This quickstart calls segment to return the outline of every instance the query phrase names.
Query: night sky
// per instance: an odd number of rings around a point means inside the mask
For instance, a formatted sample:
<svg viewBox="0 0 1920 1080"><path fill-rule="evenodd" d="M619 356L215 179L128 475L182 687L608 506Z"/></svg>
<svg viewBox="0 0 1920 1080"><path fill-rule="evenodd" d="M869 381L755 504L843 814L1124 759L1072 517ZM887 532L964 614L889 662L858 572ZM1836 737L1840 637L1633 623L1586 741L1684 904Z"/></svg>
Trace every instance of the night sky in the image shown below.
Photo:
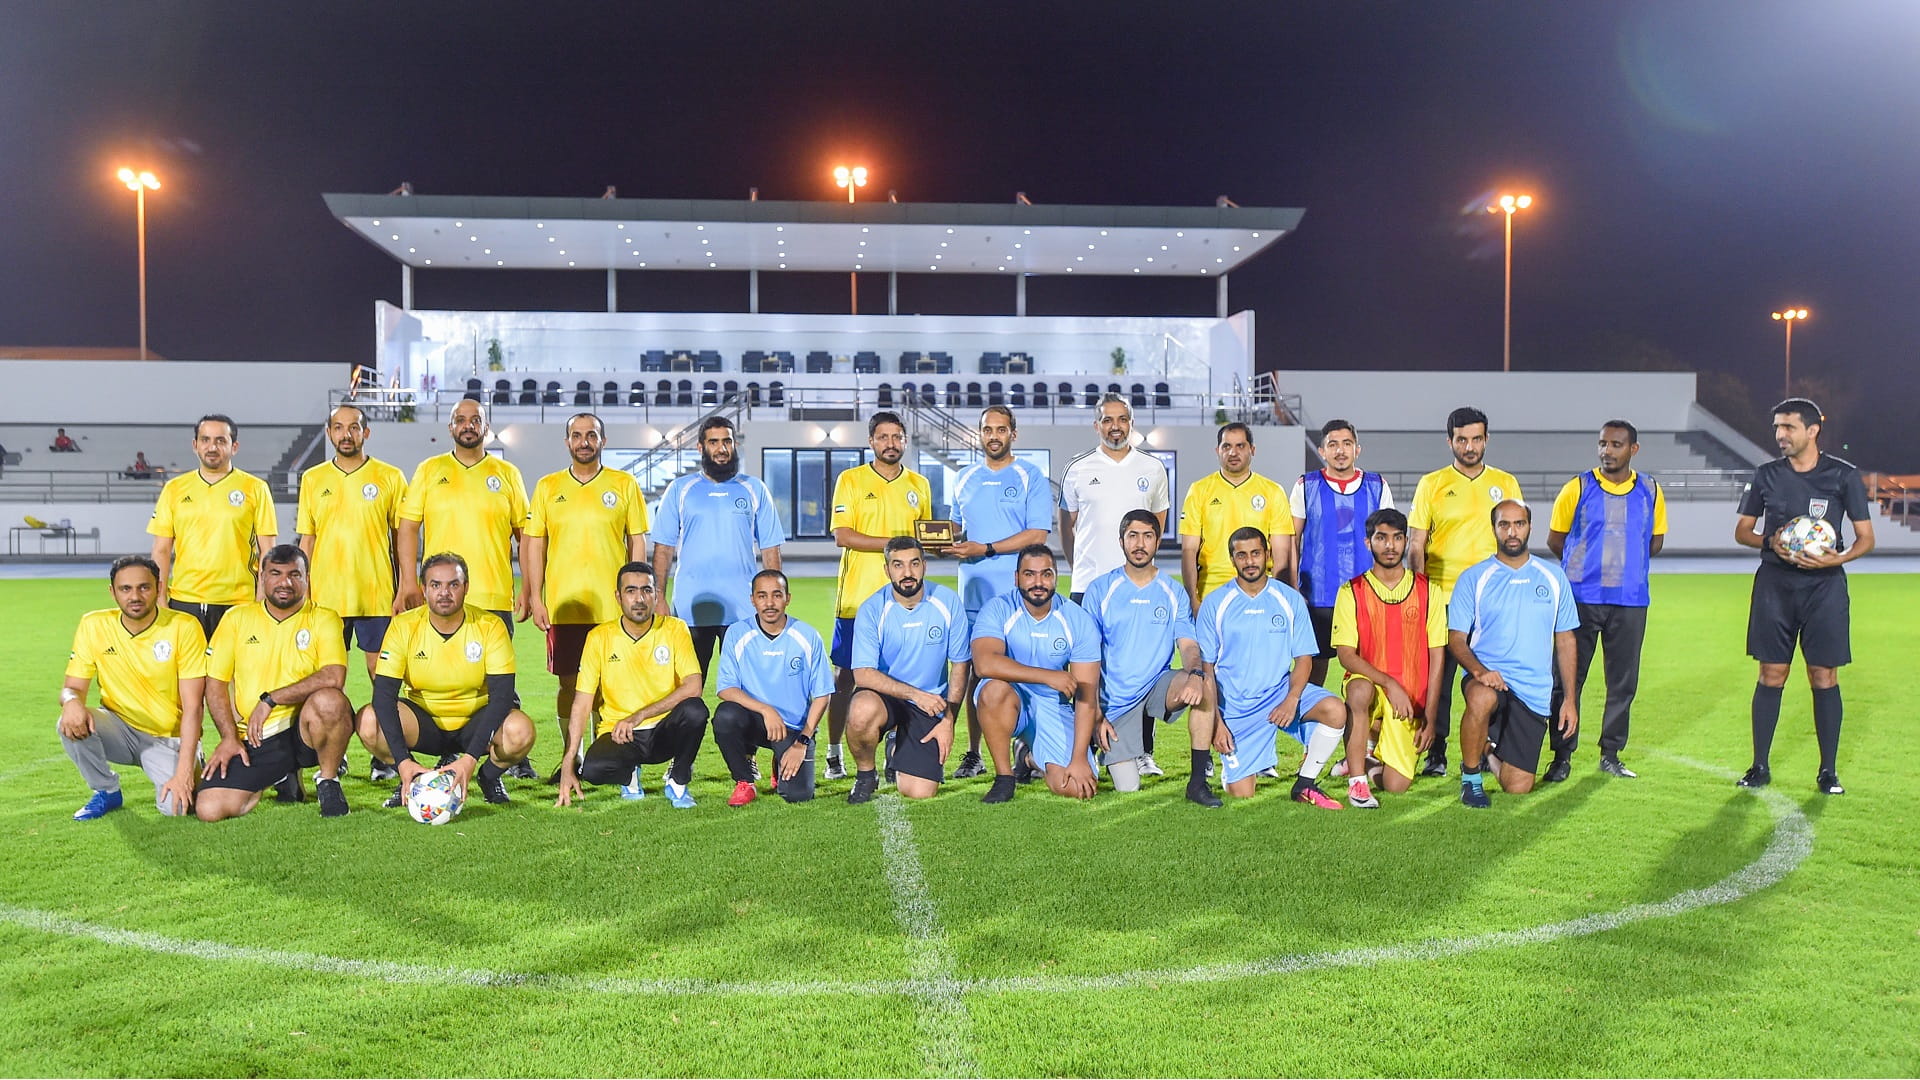
<svg viewBox="0 0 1920 1080"><path fill-rule="evenodd" d="M121 162L153 168L166 186L149 200L150 330L154 351L176 358L366 361L372 353L374 299L398 300L399 269L326 213L321 191L526 195L740 198L832 198L831 165L858 161L905 201L1082 203L1305 206L1303 228L1232 279L1232 307L1256 309L1261 367L1488 368L1500 364L1500 228L1478 204L1504 187L1539 199L1516 223L1515 369L1656 366L1712 372L1704 399L1763 407L1780 395L1782 332L1768 312L1793 303L1813 312L1794 340L1796 384L1831 413L1829 448L1845 441L1861 465L1920 470L1920 445L1905 417L1920 385L1920 3L1739 0L1262 3L898 4L111 3L0 0L0 345L134 346L137 335L132 197L110 175ZM603 274L420 273L419 307L603 307ZM1031 281L1030 312L1212 313L1213 282ZM744 309L744 276L623 274L623 307ZM906 280L902 310L1010 312L1010 283ZM763 280L764 309L844 311L844 278Z"/></svg>

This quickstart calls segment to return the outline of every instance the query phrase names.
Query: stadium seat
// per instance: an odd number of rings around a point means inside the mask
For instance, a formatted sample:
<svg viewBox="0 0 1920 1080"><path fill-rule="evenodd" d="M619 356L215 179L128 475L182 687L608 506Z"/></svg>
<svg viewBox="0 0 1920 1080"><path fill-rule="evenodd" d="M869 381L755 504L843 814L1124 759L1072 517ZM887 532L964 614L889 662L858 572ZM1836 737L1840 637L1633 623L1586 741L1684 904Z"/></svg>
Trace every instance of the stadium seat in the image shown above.
<svg viewBox="0 0 1920 1080"><path fill-rule="evenodd" d="M785 406L785 390L783 382L776 380L769 384L769 406L777 408Z"/></svg>
<svg viewBox="0 0 1920 1080"><path fill-rule="evenodd" d="M508 380L503 378L495 380L492 395L492 405L506 405L512 403L512 383Z"/></svg>
<svg viewBox="0 0 1920 1080"><path fill-rule="evenodd" d="M950 409L960 407L963 402L960 382L954 381L948 381L945 387L944 405Z"/></svg>
<svg viewBox="0 0 1920 1080"><path fill-rule="evenodd" d="M813 351L808 353L805 363L805 369L807 373L814 373L831 374L833 361L829 353L822 351Z"/></svg>
<svg viewBox="0 0 1920 1080"><path fill-rule="evenodd" d="M1002 383L998 381L992 381L988 383L986 405L1005 405L1005 395Z"/></svg>
<svg viewBox="0 0 1920 1080"><path fill-rule="evenodd" d="M593 389L591 383L585 380L581 380L576 383L573 399L573 405L583 407L590 407L593 403Z"/></svg>
<svg viewBox="0 0 1920 1080"><path fill-rule="evenodd" d="M1060 382L1057 387L1058 395L1058 404L1062 407L1073 407L1077 403L1070 383Z"/></svg>
<svg viewBox="0 0 1920 1080"><path fill-rule="evenodd" d="M1089 407L1093 407L1097 405L1102 395L1098 385L1094 383L1087 383L1084 387L1083 404Z"/></svg>
<svg viewBox="0 0 1920 1080"><path fill-rule="evenodd" d="M484 387L482 380L476 377L469 377L465 382L465 388L468 393L479 393L483 391Z"/></svg>
<svg viewBox="0 0 1920 1080"><path fill-rule="evenodd" d="M1000 374L1006 371L1005 359L999 352L982 352L979 363L979 370L981 374L986 375Z"/></svg>
<svg viewBox="0 0 1920 1080"><path fill-rule="evenodd" d="M546 384L542 397L542 405L557 406L561 404L561 384L556 380L549 380Z"/></svg>
<svg viewBox="0 0 1920 1080"><path fill-rule="evenodd" d="M1129 397L1130 403L1133 408L1146 408L1148 404L1148 398L1144 384L1139 383L1133 383L1130 388Z"/></svg>
<svg viewBox="0 0 1920 1080"><path fill-rule="evenodd" d="M1165 382L1156 382L1154 389L1154 403L1157 408L1167 409L1172 408L1170 386Z"/></svg>
<svg viewBox="0 0 1920 1080"><path fill-rule="evenodd" d="M891 384L883 382L877 387L877 407L881 410L892 410L894 406L894 391Z"/></svg>
<svg viewBox="0 0 1920 1080"><path fill-rule="evenodd" d="M738 400L740 391L739 384L736 380L725 380L722 385L722 402L731 403Z"/></svg>
<svg viewBox="0 0 1920 1080"><path fill-rule="evenodd" d="M760 407L763 401L761 384L757 381L747 381L746 386L747 403L749 407Z"/></svg>
<svg viewBox="0 0 1920 1080"><path fill-rule="evenodd" d="M1011 408L1024 409L1027 404L1027 395L1024 386L1018 383L1013 383L1006 402Z"/></svg>
<svg viewBox="0 0 1920 1080"><path fill-rule="evenodd" d="M653 404L659 408L671 405L673 389L671 381L666 379L659 379L657 383Z"/></svg>
<svg viewBox="0 0 1920 1080"><path fill-rule="evenodd" d="M534 405L538 404L539 387L537 381L532 379L524 379L521 383L517 401L521 405Z"/></svg>
<svg viewBox="0 0 1920 1080"><path fill-rule="evenodd" d="M603 384L602 404L606 406L617 406L620 402L620 384L615 381L608 381Z"/></svg>
<svg viewBox="0 0 1920 1080"><path fill-rule="evenodd" d="M708 408L716 406L719 402L718 386L714 380L707 380L702 383L700 402L701 407Z"/></svg>
<svg viewBox="0 0 1920 1080"><path fill-rule="evenodd" d="M1032 390L1032 405L1036 408L1050 408L1048 385L1044 382L1034 382Z"/></svg>
<svg viewBox="0 0 1920 1080"><path fill-rule="evenodd" d="M981 408L984 403L980 382L967 382L966 387L966 405L970 408Z"/></svg>
<svg viewBox="0 0 1920 1080"><path fill-rule="evenodd" d="M881 360L878 353L863 351L855 354L853 358L852 367L853 372L857 374L879 374L881 370Z"/></svg>
<svg viewBox="0 0 1920 1080"><path fill-rule="evenodd" d="M938 401L936 389L934 384L924 382L919 385L920 403L929 407L937 406Z"/></svg>
<svg viewBox="0 0 1920 1080"><path fill-rule="evenodd" d="M628 401L629 406L643 406L647 404L647 395L643 381L633 381L630 386Z"/></svg>
<svg viewBox="0 0 1920 1080"><path fill-rule="evenodd" d="M682 379L677 382L675 404L680 407L692 407L694 403L693 392L693 382L689 379Z"/></svg>
<svg viewBox="0 0 1920 1080"><path fill-rule="evenodd" d="M790 351L777 351L773 354L778 364L773 370L785 373L791 373L795 371L795 357Z"/></svg>

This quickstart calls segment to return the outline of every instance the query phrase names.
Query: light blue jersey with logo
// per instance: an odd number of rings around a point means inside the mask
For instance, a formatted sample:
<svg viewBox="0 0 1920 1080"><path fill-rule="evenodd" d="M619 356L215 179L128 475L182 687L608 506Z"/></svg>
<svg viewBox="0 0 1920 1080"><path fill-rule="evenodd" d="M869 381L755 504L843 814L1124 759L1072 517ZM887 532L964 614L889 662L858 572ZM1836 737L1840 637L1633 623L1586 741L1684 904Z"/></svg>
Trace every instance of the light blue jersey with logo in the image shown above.
<svg viewBox="0 0 1920 1080"><path fill-rule="evenodd" d="M1265 716L1285 698L1290 687L1291 668L1297 657L1316 655L1319 650L1304 597L1286 584L1269 578L1256 596L1248 596L1235 579L1218 587L1204 598L1196 620L1202 660L1213 664L1223 717Z"/></svg>
<svg viewBox="0 0 1920 1080"><path fill-rule="evenodd" d="M958 476L949 511L971 541L986 542L999 540L1032 528L1050 532L1056 506L1047 477L1037 465L1017 458L998 471L981 462L967 466ZM1018 551L1001 551L996 555L959 561L959 590L969 615L976 615L990 599L1014 588Z"/></svg>
<svg viewBox="0 0 1920 1080"><path fill-rule="evenodd" d="M1085 589L1080 603L1100 629L1102 645L1101 705L1110 718L1131 709L1147 695L1161 675L1170 668L1178 640L1198 641L1187 595L1168 574L1158 571L1146 586L1135 585L1122 566L1098 577Z"/></svg>
<svg viewBox="0 0 1920 1080"><path fill-rule="evenodd" d="M974 641L990 638L1004 642L1006 655L1017 663L1045 670L1069 670L1072 664L1100 661L1100 631L1086 611L1065 596L1056 595L1045 615L1036 619L1028 610L1020 593L1012 590L988 601L973 625ZM1074 711L1071 701L1051 687L1022 683L1011 684L1023 702L1015 733L1031 745L1036 763L1068 767L1074 739Z"/></svg>
<svg viewBox="0 0 1920 1080"><path fill-rule="evenodd" d="M786 539L770 492L759 478L740 474L724 482L714 481L700 471L675 478L662 494L650 534L651 541L675 547L677 563L672 574L672 613L691 626L727 626L752 616L748 583L759 568L756 561L757 550L781 546Z"/></svg>
<svg viewBox="0 0 1920 1080"><path fill-rule="evenodd" d="M832 694L835 685L827 650L819 634L810 626L789 616L785 627L778 636L769 637L760 628L756 618L743 619L730 626L723 641L717 690L736 688L756 700L774 708L791 731L803 729L812 699Z"/></svg>
<svg viewBox="0 0 1920 1080"><path fill-rule="evenodd" d="M946 696L949 687L950 663L969 662L972 655L968 622L958 594L943 584L925 582L919 602L910 609L900 601L891 585L878 591L861 604L855 616L852 667L871 668L919 690Z"/></svg>
<svg viewBox="0 0 1920 1080"><path fill-rule="evenodd" d="M1499 673L1522 703L1537 715L1548 715L1553 682L1554 632L1575 630L1581 622L1571 586L1560 565L1531 556L1519 570L1508 566L1494 556L1470 567L1457 579L1448 607L1448 630L1467 633L1469 647L1484 665Z"/></svg>

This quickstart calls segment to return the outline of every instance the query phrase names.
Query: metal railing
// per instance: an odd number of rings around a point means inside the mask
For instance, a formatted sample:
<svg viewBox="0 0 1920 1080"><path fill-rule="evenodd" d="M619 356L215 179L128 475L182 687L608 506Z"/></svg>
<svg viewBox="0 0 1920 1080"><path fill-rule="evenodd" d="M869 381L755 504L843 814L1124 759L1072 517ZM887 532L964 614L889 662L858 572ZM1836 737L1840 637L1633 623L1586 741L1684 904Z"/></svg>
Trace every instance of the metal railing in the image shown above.
<svg viewBox="0 0 1920 1080"><path fill-rule="evenodd" d="M0 477L0 503L49 502L110 503L152 503L167 480L178 473L157 474L139 478L120 470L24 470L8 467ZM277 495L291 491L299 478L285 470L275 469L258 474Z"/></svg>
<svg viewBox="0 0 1920 1080"><path fill-rule="evenodd" d="M1737 501L1752 476L1752 470L1690 469L1650 470L1646 473L1660 484L1668 500L1692 502ZM1536 507L1548 507L1563 485L1578 472L1574 471L1526 471L1512 473L1530 503ZM1392 488L1398 505L1409 506L1424 471L1386 470L1380 473ZM1536 528L1540 527L1541 511L1536 511Z"/></svg>

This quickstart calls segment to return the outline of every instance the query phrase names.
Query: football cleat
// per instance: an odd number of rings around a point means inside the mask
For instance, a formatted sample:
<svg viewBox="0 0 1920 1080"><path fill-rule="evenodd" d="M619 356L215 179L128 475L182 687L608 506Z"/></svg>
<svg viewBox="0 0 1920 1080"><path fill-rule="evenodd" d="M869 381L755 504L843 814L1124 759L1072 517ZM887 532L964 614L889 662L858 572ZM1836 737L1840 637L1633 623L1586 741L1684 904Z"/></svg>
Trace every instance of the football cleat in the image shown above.
<svg viewBox="0 0 1920 1080"><path fill-rule="evenodd" d="M1186 799L1198 805L1209 808L1219 808L1223 806L1223 801L1219 797L1202 778L1192 778L1186 788Z"/></svg>
<svg viewBox="0 0 1920 1080"><path fill-rule="evenodd" d="M1164 771L1156 762L1151 752L1140 755L1136 760L1140 776L1164 776Z"/></svg>
<svg viewBox="0 0 1920 1080"><path fill-rule="evenodd" d="M979 752L970 750L964 753L960 762L953 774L953 779L965 779L985 775L986 767Z"/></svg>
<svg viewBox="0 0 1920 1080"><path fill-rule="evenodd" d="M1471 808L1490 808L1491 801L1483 785L1476 785L1463 780L1461 784L1461 803Z"/></svg>
<svg viewBox="0 0 1920 1080"><path fill-rule="evenodd" d="M1599 768L1601 772L1617 777L1627 779L1637 778L1637 774L1625 766L1616 755L1603 753L1600 759Z"/></svg>
<svg viewBox="0 0 1920 1080"><path fill-rule="evenodd" d="M1436 753L1430 752L1427 757L1424 766L1418 774L1423 777L1444 777L1448 775L1448 762L1444 753Z"/></svg>
<svg viewBox="0 0 1920 1080"><path fill-rule="evenodd" d="M646 793L642 784L641 769L635 768L629 782L619 788L621 799L632 800L644 799Z"/></svg>
<svg viewBox="0 0 1920 1080"><path fill-rule="evenodd" d="M88 801L72 815L75 821L95 820L112 811L120 809L123 805L123 794L118 790L111 791L94 791Z"/></svg>
<svg viewBox="0 0 1920 1080"><path fill-rule="evenodd" d="M523 760L506 769L503 775L516 779L535 780L539 779L537 772L531 763L530 759ZM489 799L490 802L495 800Z"/></svg>
<svg viewBox="0 0 1920 1080"><path fill-rule="evenodd" d="M1819 772L1816 783L1817 792L1827 795L1840 795L1845 793L1845 789L1838 780L1837 775L1834 771L1828 770Z"/></svg>
<svg viewBox="0 0 1920 1080"><path fill-rule="evenodd" d="M316 781L315 788L321 817L334 817L345 816L351 811L337 778L323 778Z"/></svg>
<svg viewBox="0 0 1920 1080"><path fill-rule="evenodd" d="M878 780L871 776L861 776L856 778L853 786L847 797L847 803L852 804L863 804L870 801L874 796L878 787Z"/></svg>
<svg viewBox="0 0 1920 1080"><path fill-rule="evenodd" d="M1291 796L1294 801L1329 810L1342 810L1341 805L1321 791L1314 782L1303 778L1297 778Z"/></svg>
<svg viewBox="0 0 1920 1080"><path fill-rule="evenodd" d="M1555 757L1542 777L1543 781L1549 783L1559 783L1569 779L1571 772L1571 760L1567 757Z"/></svg>
<svg viewBox="0 0 1920 1080"><path fill-rule="evenodd" d="M839 780L846 779L847 775L842 758L836 754L828 757L825 775L825 780Z"/></svg>
<svg viewBox="0 0 1920 1080"><path fill-rule="evenodd" d="M689 809L694 808L696 804L687 787L676 783L669 775L663 782L663 790L671 806L677 809Z"/></svg>
<svg viewBox="0 0 1920 1080"><path fill-rule="evenodd" d="M980 800L987 804L997 804L1009 802L1013 798L1015 791L1015 781L1011 776L997 775L994 779L988 793Z"/></svg>
<svg viewBox="0 0 1920 1080"><path fill-rule="evenodd" d="M1379 807L1379 801L1372 793L1369 785L1366 779L1362 777L1354 777L1349 779L1347 797L1349 805L1355 808L1373 809Z"/></svg>
<svg viewBox="0 0 1920 1080"><path fill-rule="evenodd" d="M728 806L739 807L747 805L756 799L758 795L755 785L750 781L740 781L735 784L734 790L728 801Z"/></svg>
<svg viewBox="0 0 1920 1080"><path fill-rule="evenodd" d="M1771 781L1770 770L1767 766L1756 765L1749 768L1745 774L1736 782L1736 786L1744 788L1758 788L1767 786Z"/></svg>
<svg viewBox="0 0 1920 1080"><path fill-rule="evenodd" d="M397 779L398 773L397 769L393 763L374 759L371 763L368 776L369 782L376 783Z"/></svg>
<svg viewBox="0 0 1920 1080"><path fill-rule="evenodd" d="M510 798L504 786L503 778L504 774L490 778L486 777L477 777L476 781L486 802L495 805L502 805L510 803Z"/></svg>

